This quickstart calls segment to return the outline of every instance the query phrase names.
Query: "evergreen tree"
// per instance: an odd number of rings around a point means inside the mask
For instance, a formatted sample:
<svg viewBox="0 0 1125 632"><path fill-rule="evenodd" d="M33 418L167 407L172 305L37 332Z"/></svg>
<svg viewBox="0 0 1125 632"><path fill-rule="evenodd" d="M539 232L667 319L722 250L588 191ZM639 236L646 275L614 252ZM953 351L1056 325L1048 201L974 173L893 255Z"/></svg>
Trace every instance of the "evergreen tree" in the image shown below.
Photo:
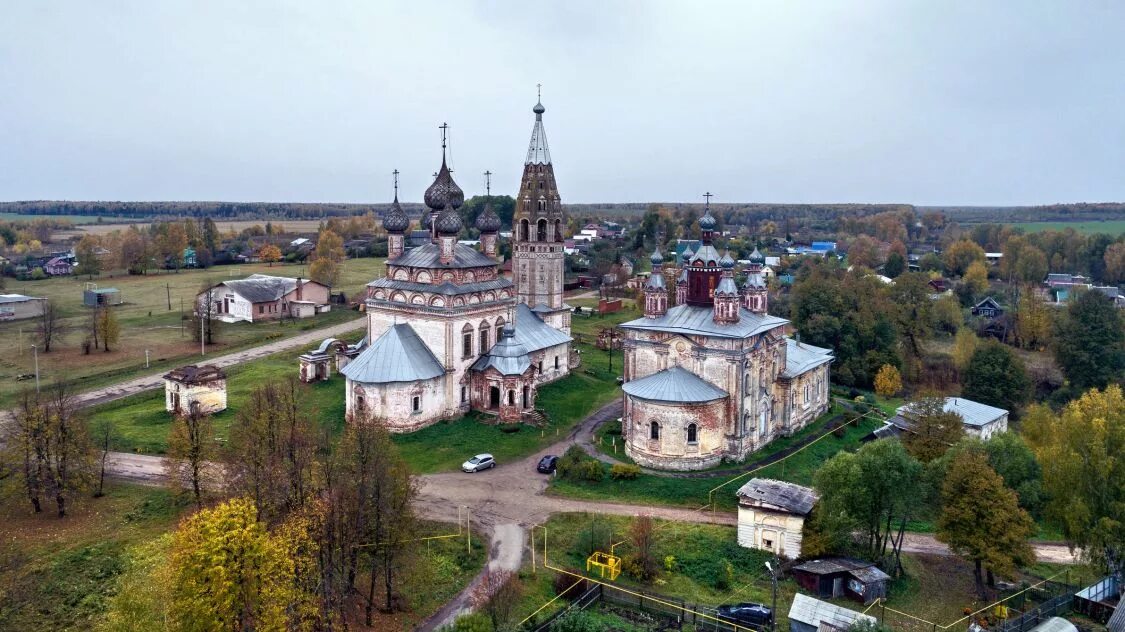
<svg viewBox="0 0 1125 632"><path fill-rule="evenodd" d="M1030 395L1030 383L1022 362L1011 349L992 340L986 343L975 351L964 373L962 395L968 399L1014 412L1027 401Z"/></svg>
<svg viewBox="0 0 1125 632"><path fill-rule="evenodd" d="M1077 388L1104 387L1114 381L1120 381L1125 370L1125 320L1109 298L1097 291L1085 291L1069 304L1065 317L1061 319L1055 339L1055 356L1067 379Z"/></svg>

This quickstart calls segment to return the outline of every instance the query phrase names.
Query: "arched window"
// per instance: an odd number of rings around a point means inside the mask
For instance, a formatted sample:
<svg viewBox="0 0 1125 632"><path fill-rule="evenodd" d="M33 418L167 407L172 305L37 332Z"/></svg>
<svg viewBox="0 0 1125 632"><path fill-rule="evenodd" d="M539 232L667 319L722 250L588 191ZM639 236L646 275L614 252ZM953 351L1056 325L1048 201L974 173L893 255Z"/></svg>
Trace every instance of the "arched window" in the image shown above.
<svg viewBox="0 0 1125 632"><path fill-rule="evenodd" d="M489 341L490 343L490 328L488 322L482 322L479 329L480 349L480 354L486 354L490 348Z"/></svg>
<svg viewBox="0 0 1125 632"><path fill-rule="evenodd" d="M548 223L546 219L540 219L537 223L537 241L543 242L547 241L547 233Z"/></svg>
<svg viewBox="0 0 1125 632"><path fill-rule="evenodd" d="M511 405L515 405L515 391L513 390L509 390L508 393L508 404Z"/></svg>
<svg viewBox="0 0 1125 632"><path fill-rule="evenodd" d="M660 440L660 428L659 424L655 421L650 423L650 439L655 440Z"/></svg>
<svg viewBox="0 0 1125 632"><path fill-rule="evenodd" d="M560 363L558 355L554 356L554 367L557 371L560 367Z"/></svg>
<svg viewBox="0 0 1125 632"><path fill-rule="evenodd" d="M463 357L466 358L472 357L473 353L473 330L470 324L465 324L462 331L463 335Z"/></svg>
<svg viewBox="0 0 1125 632"><path fill-rule="evenodd" d="M689 444L693 444L697 443L697 425L694 423L692 423L687 426L687 441Z"/></svg>
<svg viewBox="0 0 1125 632"><path fill-rule="evenodd" d="M543 198L538 201L538 210L541 211L545 211L546 209L546 202Z"/></svg>
<svg viewBox="0 0 1125 632"><path fill-rule="evenodd" d="M495 326L495 338L498 342L501 339L503 330L505 324L505 320L502 316L497 318Z"/></svg>
<svg viewBox="0 0 1125 632"><path fill-rule="evenodd" d="M529 221L526 219L521 219L520 224L519 237L521 241L529 241Z"/></svg>
<svg viewBox="0 0 1125 632"><path fill-rule="evenodd" d="M563 241L563 232L561 224L561 220L556 219L554 223L554 239L557 243Z"/></svg>

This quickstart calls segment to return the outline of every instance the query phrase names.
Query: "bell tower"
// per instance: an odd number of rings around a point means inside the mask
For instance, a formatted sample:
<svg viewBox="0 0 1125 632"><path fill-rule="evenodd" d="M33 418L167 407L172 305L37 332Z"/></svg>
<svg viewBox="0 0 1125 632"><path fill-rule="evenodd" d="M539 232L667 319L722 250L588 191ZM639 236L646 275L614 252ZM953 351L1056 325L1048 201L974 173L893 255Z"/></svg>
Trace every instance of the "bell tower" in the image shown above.
<svg viewBox="0 0 1125 632"><path fill-rule="evenodd" d="M548 324L569 334L570 326L570 308L563 303L564 256L563 245L565 222L543 124L544 107L540 99L534 107L535 121L525 161L513 222L513 280L516 288L518 301L526 304Z"/></svg>

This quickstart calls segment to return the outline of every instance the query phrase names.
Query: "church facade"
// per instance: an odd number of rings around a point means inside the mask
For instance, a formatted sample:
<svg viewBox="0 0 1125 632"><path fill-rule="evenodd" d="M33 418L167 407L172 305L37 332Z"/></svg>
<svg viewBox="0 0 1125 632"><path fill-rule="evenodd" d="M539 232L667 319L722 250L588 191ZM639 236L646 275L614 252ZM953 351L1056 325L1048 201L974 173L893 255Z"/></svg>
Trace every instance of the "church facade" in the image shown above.
<svg viewBox="0 0 1125 632"><path fill-rule="evenodd" d="M740 289L734 279L735 262L728 254L721 256L712 244L716 222L708 207L699 222L703 238L698 250L684 252L673 289L664 279L664 258L659 251L652 253L653 272L644 290L644 317L619 325L624 333L624 413L621 426L627 455L642 466L674 470L707 469L725 460L739 462L771 441L801 429L829 408L829 370L833 358L830 350L801 343L783 335L787 321L767 314L768 297L763 273L764 257L756 250L751 256L747 283Z"/></svg>
<svg viewBox="0 0 1125 632"><path fill-rule="evenodd" d="M463 226L458 209L465 200L446 163L444 142L441 168L423 197L429 213L422 219L430 234L430 242L406 251L404 242L411 223L397 199L382 220L388 235L387 276L367 284L367 329L361 352L340 371L346 376L346 411L351 419L380 419L392 432L410 432L475 409L493 415L500 422L520 421L533 411L538 386L568 375L570 367L569 313L562 300L562 212L542 125L543 105L535 105L536 118L520 191L530 202L519 205L516 223L526 230L515 240L513 260L522 272L512 282L498 273L497 241L502 222L488 203L474 221L481 234L481 251L457 241ZM546 223L545 235L538 228Z"/></svg>

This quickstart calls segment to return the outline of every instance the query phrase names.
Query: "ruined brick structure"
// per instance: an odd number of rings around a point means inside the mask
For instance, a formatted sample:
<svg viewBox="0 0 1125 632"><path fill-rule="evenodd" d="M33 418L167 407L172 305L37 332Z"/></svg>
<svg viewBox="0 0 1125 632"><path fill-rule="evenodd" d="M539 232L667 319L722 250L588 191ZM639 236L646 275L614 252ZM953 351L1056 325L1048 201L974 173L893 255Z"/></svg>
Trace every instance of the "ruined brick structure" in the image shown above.
<svg viewBox="0 0 1125 632"><path fill-rule="evenodd" d="M705 469L726 460L740 461L779 436L787 436L827 410L831 351L802 344L784 336L785 320L767 315L766 285L760 274L764 258L756 250L752 257L747 284L740 290L734 280L734 260L727 254L721 257L713 245L714 219L708 207L699 221L703 239L698 251L686 251L677 277L674 306L668 307L669 294L663 257L658 250L652 254L653 273L644 290L645 317L621 324L624 339L624 402L623 433L627 455L642 466L676 470Z"/></svg>
<svg viewBox="0 0 1125 632"><path fill-rule="evenodd" d="M465 198L446 163L444 137L442 165L423 198L429 210L423 219L430 232L430 243L406 251L404 237L412 224L398 202L397 185L394 204L382 220L389 237L386 276L367 284L367 334L356 355L340 369L347 379L346 412L355 419L379 419L395 432L409 432L477 409L495 416L496 421L517 421L534 409L537 386L566 376L570 369L569 313L563 321L553 309L561 306L562 242L558 242L559 258L535 259L533 278L559 279L557 297L553 285L536 283L524 290L498 273L497 240L502 222L487 202L475 223L481 234L482 252L457 241L463 226L458 210ZM562 221L549 160L538 160L539 153L531 150L524 172L549 175L553 204L545 213ZM553 245L533 239L534 248L525 252L551 255ZM537 105L533 150L542 131L542 105ZM547 302L517 301L517 294L527 291L527 296Z"/></svg>

